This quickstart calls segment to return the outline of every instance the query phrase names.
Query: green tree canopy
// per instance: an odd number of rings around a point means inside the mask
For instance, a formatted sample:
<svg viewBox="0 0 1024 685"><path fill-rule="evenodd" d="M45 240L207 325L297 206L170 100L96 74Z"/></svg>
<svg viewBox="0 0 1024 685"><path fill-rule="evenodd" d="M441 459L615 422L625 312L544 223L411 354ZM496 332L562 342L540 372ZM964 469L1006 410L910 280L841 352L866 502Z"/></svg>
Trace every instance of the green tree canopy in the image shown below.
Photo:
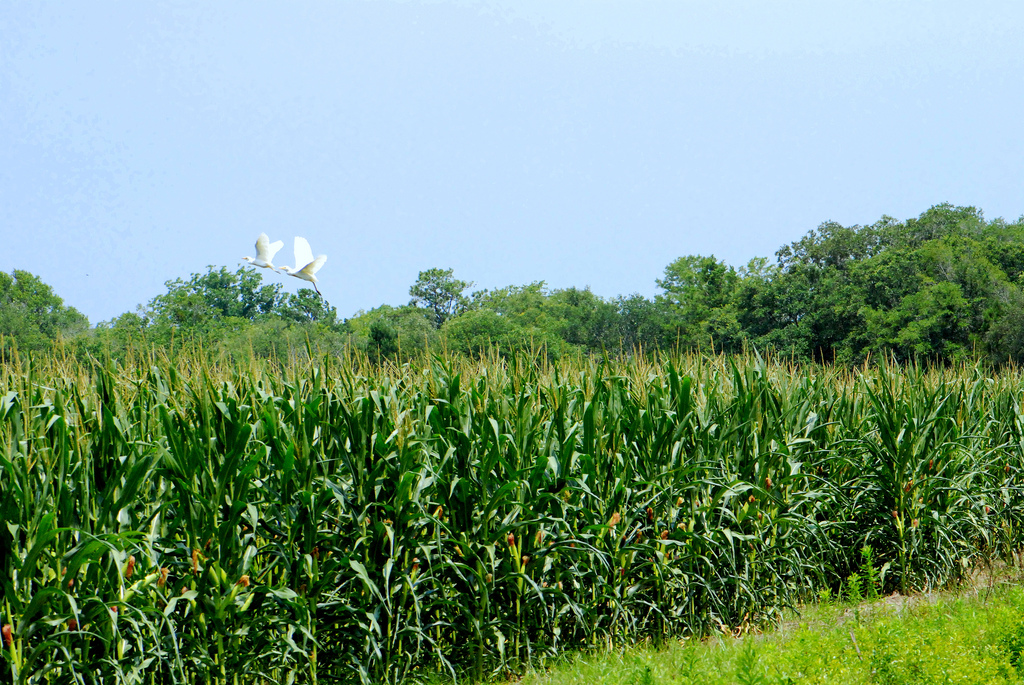
<svg viewBox="0 0 1024 685"><path fill-rule="evenodd" d="M279 297L275 311L281 318L287 321L303 324L319 324L333 328L339 326L337 310L313 290L307 288L299 289L297 294L286 293Z"/></svg>
<svg viewBox="0 0 1024 685"><path fill-rule="evenodd" d="M136 312L124 314L98 327L98 336L115 354L133 345L165 345L176 339L201 339L207 348L229 356L251 354L284 357L312 344L323 349L341 349L345 343L346 325L338 320L336 309L310 289L301 289L295 294L282 293L280 283L265 284L261 271L244 267L231 271L225 267L210 267L207 272L165 282L168 291L155 297Z"/></svg>
<svg viewBox="0 0 1024 685"><path fill-rule="evenodd" d="M469 307L469 299L463 294L473 283L453 278L453 269L433 268L419 273L417 280L410 288L409 293L413 298L410 304L428 309L433 313L435 327L439 328L446 320L463 312Z"/></svg>
<svg viewBox="0 0 1024 685"><path fill-rule="evenodd" d="M167 323L173 326L201 331L211 323L221 319L234 318L253 320L271 313L281 300L281 284L263 284L262 276L257 270L241 267L232 273L225 267L216 268L211 266L205 274L193 274L187 281L180 278L165 282L168 291L154 298L149 305L154 321Z"/></svg>
<svg viewBox="0 0 1024 685"><path fill-rule="evenodd" d="M885 216L874 225L846 227L829 221L777 253L777 265L762 264L742 274L736 304L742 333L757 347L768 347L803 358L857 362L872 354L892 355L901 360L917 358L954 360L985 351L992 360L1018 359L1019 347L1014 329L1017 318L1012 304L1018 300L1020 274L1024 273L1024 226L999 221L987 223L977 209L943 204L932 207L917 218L901 223Z"/></svg>
<svg viewBox="0 0 1024 685"><path fill-rule="evenodd" d="M355 345L376 360L407 359L435 346L477 355L495 346L506 352L529 349L556 356L575 351L620 353L687 348L731 353L749 347L822 362L859 363L872 356L951 361L985 356L994 363L1024 362L1024 219L987 221L977 208L939 204L904 222L885 216L873 224L846 226L829 220L776 252L774 261L760 256L738 269L713 256L687 255L670 262L656 282L662 291L652 300L637 294L605 300L586 288L549 289L543 280L466 294L472 283L455 278L452 269L433 268L419 273L406 306L380 306L340 322L335 308L309 290L283 294L280 284L265 284L259 270L216 268L167 282L167 291L138 309L97 327L96 335L85 338L101 345L161 344L180 336L201 337L210 349L280 355L300 347L336 350ZM0 332L28 349L44 347L59 335L84 330L88 322L30 274L18 271L0 277Z"/></svg>
<svg viewBox="0 0 1024 685"><path fill-rule="evenodd" d="M438 335L431 312L422 308L410 305L398 307L383 305L366 312L361 311L346 322L353 336L353 343L368 353L373 360L406 358L422 353L429 348Z"/></svg>
<svg viewBox="0 0 1024 685"><path fill-rule="evenodd" d="M685 347L712 348L727 351L735 351L741 348L743 340L734 303L740 280L736 270L713 256L689 255L675 260L665 268L664 277L655 281L665 292L657 298L668 314L666 324L670 329L666 337Z"/></svg>
<svg viewBox="0 0 1024 685"><path fill-rule="evenodd" d="M12 344L23 350L39 350L47 348L55 340L62 337L70 337L88 329L88 319L72 307L65 305L62 299L55 294L50 286L44 283L36 276L26 271L14 270L10 273L0 272L0 335L5 339L0 348L0 353L6 359Z"/></svg>

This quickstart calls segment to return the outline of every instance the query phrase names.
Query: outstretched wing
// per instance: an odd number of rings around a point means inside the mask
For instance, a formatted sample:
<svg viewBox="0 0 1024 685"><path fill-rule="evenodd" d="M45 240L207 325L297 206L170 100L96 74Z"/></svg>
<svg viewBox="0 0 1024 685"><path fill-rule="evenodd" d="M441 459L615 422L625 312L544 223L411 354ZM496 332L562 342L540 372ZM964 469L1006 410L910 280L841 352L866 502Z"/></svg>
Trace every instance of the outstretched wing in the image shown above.
<svg viewBox="0 0 1024 685"><path fill-rule="evenodd" d="M314 261L311 248L307 240L303 237L295 236L294 241L295 269L301 270Z"/></svg>
<svg viewBox="0 0 1024 685"><path fill-rule="evenodd" d="M267 255L265 258L267 262L270 262L274 257L283 247L284 243L280 240L270 243L267 247Z"/></svg>
<svg viewBox="0 0 1024 685"><path fill-rule="evenodd" d="M328 256L324 255L319 255L316 259L307 264L302 270L302 271L311 276L317 273L326 261Z"/></svg>
<svg viewBox="0 0 1024 685"><path fill-rule="evenodd" d="M256 257L257 260L262 260L269 261L272 257L268 255L270 247L269 239L266 233L260 233L255 243Z"/></svg>

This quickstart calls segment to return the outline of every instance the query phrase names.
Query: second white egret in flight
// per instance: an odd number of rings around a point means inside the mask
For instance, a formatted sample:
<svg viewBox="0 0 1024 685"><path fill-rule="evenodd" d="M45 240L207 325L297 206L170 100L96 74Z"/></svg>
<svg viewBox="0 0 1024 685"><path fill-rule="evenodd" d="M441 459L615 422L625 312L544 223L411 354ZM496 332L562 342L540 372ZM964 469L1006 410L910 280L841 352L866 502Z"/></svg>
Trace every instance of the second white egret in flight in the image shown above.
<svg viewBox="0 0 1024 685"><path fill-rule="evenodd" d="M308 241L302 237L294 237L295 267L282 266L278 269L286 274L311 282L318 295L322 295L316 285L318 281L315 275L327 260L327 255L319 255L314 259Z"/></svg>
<svg viewBox="0 0 1024 685"><path fill-rule="evenodd" d="M243 260L258 267L275 269L272 260L276 254L283 246L283 241L278 240L271 244L266 233L261 233L258 237L255 244L256 253L256 257L244 256Z"/></svg>

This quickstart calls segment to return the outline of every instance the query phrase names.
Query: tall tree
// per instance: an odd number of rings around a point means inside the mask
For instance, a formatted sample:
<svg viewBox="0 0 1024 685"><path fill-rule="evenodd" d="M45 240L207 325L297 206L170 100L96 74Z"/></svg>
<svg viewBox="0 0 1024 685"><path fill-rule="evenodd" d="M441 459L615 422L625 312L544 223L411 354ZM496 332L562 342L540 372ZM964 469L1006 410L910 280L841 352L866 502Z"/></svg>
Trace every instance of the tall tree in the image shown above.
<svg viewBox="0 0 1024 685"><path fill-rule="evenodd" d="M429 309L433 314L435 327L439 328L446 320L463 312L469 307L469 300L463 293L474 284L454 278L452 269L433 268L419 273L417 281L410 287L409 293L412 297L411 304Z"/></svg>
<svg viewBox="0 0 1024 685"><path fill-rule="evenodd" d="M438 335L431 311L410 305L395 307L388 305L382 305L367 312L362 310L344 323L345 327L352 335L352 340L369 354L373 359L394 358L400 353L403 359L422 353L432 345Z"/></svg>
<svg viewBox="0 0 1024 685"><path fill-rule="evenodd" d="M665 344L663 337L667 327L665 322L666 314L663 306L635 293L627 297L620 296L614 300L618 313L618 334L622 349L629 352L644 350L649 351L655 350Z"/></svg>
<svg viewBox="0 0 1024 685"><path fill-rule="evenodd" d="M742 332L738 323L734 300L739 282L739 277L735 269L713 256L689 255L677 259L665 268L665 277L655 281L665 292L657 298L669 313L667 324L672 331L665 337L683 346L708 347L713 345L716 350L735 351L742 346Z"/></svg>
<svg viewBox="0 0 1024 685"><path fill-rule="evenodd" d="M298 323L315 323L331 327L338 327L337 309L329 304L324 298L307 288L302 288L295 294L286 293L280 297L275 311L286 321Z"/></svg>
<svg viewBox="0 0 1024 685"><path fill-rule="evenodd" d="M226 318L238 318L252 321L271 313L280 302L281 284L264 285L261 273L242 267L233 273L223 266L217 269L211 266L205 274L194 274L186 281L179 278L165 283L169 291L154 298L149 305L155 321L198 332L213 323Z"/></svg>
<svg viewBox="0 0 1024 685"><path fill-rule="evenodd" d="M622 347L629 349L621 338L619 310L615 303L606 301L593 293L588 289L568 288L552 292L549 306L558 322L555 329L561 338L570 344L582 346L592 351L613 350Z"/></svg>
<svg viewBox="0 0 1024 685"><path fill-rule="evenodd" d="M88 329L88 319L72 307L66 306L61 298L54 294L52 288L27 271L15 270L10 273L0 272L0 335L5 340L0 347L0 356L5 357L9 354L8 350L15 344L22 350L43 350L59 337L67 337Z"/></svg>

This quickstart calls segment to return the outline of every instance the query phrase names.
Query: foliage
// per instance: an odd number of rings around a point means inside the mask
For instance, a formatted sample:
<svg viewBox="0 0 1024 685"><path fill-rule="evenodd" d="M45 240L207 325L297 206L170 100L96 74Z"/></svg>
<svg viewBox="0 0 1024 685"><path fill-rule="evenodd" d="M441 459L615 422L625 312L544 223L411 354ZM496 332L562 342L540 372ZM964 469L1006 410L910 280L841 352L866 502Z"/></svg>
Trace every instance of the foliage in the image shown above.
<svg viewBox="0 0 1024 685"><path fill-rule="evenodd" d="M381 318L373 321L370 325L368 339L366 347L368 353L373 361L378 364L385 359L395 358L399 355L398 333L386 319Z"/></svg>
<svg viewBox="0 0 1024 685"><path fill-rule="evenodd" d="M569 288L555 291L551 294L549 308L558 323L554 326L554 331L560 339L571 345L577 346L590 350L619 350L623 348L618 308L614 302L606 301L594 294L588 289Z"/></svg>
<svg viewBox="0 0 1024 685"><path fill-rule="evenodd" d="M445 323L441 331L448 348L477 358L493 351L507 356L516 352L544 350L550 358L557 358L572 348L560 327L565 323L565 310L570 309L572 304L563 305L558 299L561 293L550 294L542 281L523 286L512 286L473 293L468 312Z"/></svg>
<svg viewBox="0 0 1024 685"><path fill-rule="evenodd" d="M1015 330L1017 311L1011 304L1020 298L1020 284L1017 280L1024 262L1024 223L1007 224L1001 220L986 223L978 209L944 204L933 207L919 217L902 223L886 216L874 225L845 227L829 221L796 242L779 250L774 268L762 262L741 275L736 297L737 318L744 337L758 349L771 348L801 359L857 363L874 354L906 361L918 359L954 361L986 353L994 363L1022 360Z"/></svg>
<svg viewBox="0 0 1024 685"><path fill-rule="evenodd" d="M472 283L455 279L453 275L453 269L432 268L419 273L417 280L410 288L409 293L412 297L411 304L424 307L432 312L435 326L440 327L446 320L463 312L468 308L468 300L464 294L465 290L472 286Z"/></svg>
<svg viewBox="0 0 1024 685"><path fill-rule="evenodd" d="M205 274L193 274L188 280L176 279L166 283L168 290L134 312L126 313L98 326L92 339L78 340L78 350L98 358L108 356L118 359L129 357L136 351L155 347L170 351L185 345L200 346L210 356L228 358L247 358L253 354L262 357L286 359L295 354L307 354L310 349L341 354L347 348L349 327L338 320L337 310L311 289L302 289L296 294L282 293L280 284L264 284L261 271L244 267L232 272L223 267L210 267Z"/></svg>
<svg viewBox="0 0 1024 685"><path fill-rule="evenodd" d="M88 327L88 319L72 307L66 306L61 298L54 294L51 288L31 273L16 269L10 273L0 272L0 360L8 358L15 347L27 351L47 349L53 341L80 333Z"/></svg>
<svg viewBox="0 0 1024 685"><path fill-rule="evenodd" d="M395 360L400 361L423 355L430 349L431 345L438 345L438 334L428 313L424 309L412 306L396 307L383 305L368 312L360 312L346 323L351 332L353 344L359 349L365 350L371 359L378 363L384 360Z"/></svg>
<svg viewBox="0 0 1024 685"><path fill-rule="evenodd" d="M154 298L149 305L152 320L155 325L163 324L198 331L202 331L215 321L231 318L254 320L273 311L280 298L280 284L263 285L261 275L256 270L242 267L231 273L226 267L209 267L206 274L193 274L189 280L175 279L166 283L168 291Z"/></svg>
<svg viewBox="0 0 1024 685"><path fill-rule="evenodd" d="M273 311L284 320L302 324L315 323L332 328L339 326L337 310L313 290L304 287L295 294L287 293L280 297Z"/></svg>
<svg viewBox="0 0 1024 685"><path fill-rule="evenodd" d="M503 315L490 309L478 309L450 320L441 328L446 345L450 349L472 357L481 357L493 350L506 355L531 348L530 331L518 323L513 316Z"/></svg>
<svg viewBox="0 0 1024 685"><path fill-rule="evenodd" d="M679 258L666 267L664 278L656 280L657 285L665 291L659 299L671 313L670 326L675 329L677 342L685 346L722 351L739 351L742 347L742 337L734 303L739 277L736 270L712 256L708 257L691 255Z"/></svg>
<svg viewBox="0 0 1024 685"><path fill-rule="evenodd" d="M1010 626L1005 632L1000 641L1000 645L1009 657L1010 664L1019 672L1024 671L1024 660L1022 660L1022 653L1024 653L1024 621L1019 621L1014 625Z"/></svg>
<svg viewBox="0 0 1024 685"><path fill-rule="evenodd" d="M943 685L948 683L1007 684L1022 682L1019 667L1024 631L1019 618L1024 602L1020 588L974 597L944 596L890 608L884 601L861 604L857 622L836 616L832 607L804 607L799 617L792 618L784 630L763 635L725 636L704 641L686 641L658 651L642 646L601 654L590 654L524 677L523 685L623 685L634 682L669 683L677 682L731 685L738 683L858 685L868 683Z"/></svg>
<svg viewBox="0 0 1024 685"><path fill-rule="evenodd" d="M630 352L654 351L660 349L679 349L671 347L665 343L665 332L669 328L665 320L667 315L664 308L638 294L625 297L619 297L613 301L618 313L618 325L619 351Z"/></svg>
<svg viewBox="0 0 1024 685"><path fill-rule="evenodd" d="M241 356L247 349L280 358L314 342L323 350L364 352L376 363L410 360L434 350L448 350L475 357L537 351L552 359L580 353L621 357L661 351L768 352L801 361L852 366L875 360L954 363L982 359L995 366L1024 362L1024 221L986 220L977 208L939 204L904 222L885 216L870 226L846 226L828 221L776 252L774 261L759 256L738 270L713 256L689 255L672 260L656 283L662 292L650 299L639 294L604 299L586 288L549 289L543 281L466 293L472 283L454 278L452 268L421 271L409 291L413 301L402 307L383 305L341 321L334 307L307 288L294 295L281 293L279 284L264 284L259 270L210 267L206 273L167 282L167 292L85 334L84 321L9 303L0 310L0 323L23 349L45 350L56 338L56 329L79 357L124 357L129 349L197 342L214 355Z"/></svg>
<svg viewBox="0 0 1024 685"><path fill-rule="evenodd" d="M462 678L521 672L571 650L628 642L746 631L777 622L786 609L827 589L834 595L853 572L883 592L924 590L958 584L975 562L1013 556L1024 542L1024 459L1018 371L990 377L975 368L811 372L759 359L680 357L670 361L565 359L554 363L517 355L472 363L438 358L377 368L359 356L267 363L254 356L217 366L184 349L170 359L151 353L120 366L79 366L69 357L44 357L0 367L7 394L0 401L0 579L12 640L1 656L4 670L33 682L70 682L83 673L95 682L399 682L439 672ZM863 649L889 649L858 634Z"/></svg>

